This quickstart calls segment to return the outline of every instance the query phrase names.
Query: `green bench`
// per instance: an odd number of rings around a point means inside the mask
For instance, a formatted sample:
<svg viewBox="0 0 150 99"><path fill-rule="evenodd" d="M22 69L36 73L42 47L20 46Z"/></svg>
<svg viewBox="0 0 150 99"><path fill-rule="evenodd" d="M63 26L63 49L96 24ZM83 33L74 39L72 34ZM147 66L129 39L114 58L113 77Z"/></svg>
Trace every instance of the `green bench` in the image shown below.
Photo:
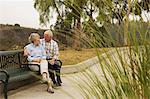
<svg viewBox="0 0 150 99"><path fill-rule="evenodd" d="M23 51L17 50L19 51L0 51L0 85L3 85L3 89L4 97L6 99L8 99L8 95L7 94L8 90L15 89L19 87L27 84L32 83L40 79L36 76L40 74L39 70L38 72L32 71L30 70L28 66L31 65L35 65L40 66L36 64L28 64L27 58L23 56ZM59 60L57 60L57 64L61 66L62 64L63 63Z"/></svg>
<svg viewBox="0 0 150 99"><path fill-rule="evenodd" d="M3 88L4 98L7 99L8 99L8 98L7 94L8 90L13 89L15 89L21 86L37 80L38 79L34 77L33 73L37 75L40 73L38 72L34 72L30 71L30 69L28 67L29 63L28 65L27 62L26 57L23 56L23 51L3 51L1 52L0 53L0 84L1 84ZM35 78L34 80L32 79ZM30 82L27 82L28 81Z"/></svg>

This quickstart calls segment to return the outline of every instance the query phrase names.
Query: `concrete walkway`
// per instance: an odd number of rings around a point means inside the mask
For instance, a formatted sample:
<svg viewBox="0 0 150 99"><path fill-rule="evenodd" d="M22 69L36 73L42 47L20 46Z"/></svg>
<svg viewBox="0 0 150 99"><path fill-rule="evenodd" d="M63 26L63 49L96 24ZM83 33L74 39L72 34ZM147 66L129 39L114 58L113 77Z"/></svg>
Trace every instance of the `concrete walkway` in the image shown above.
<svg viewBox="0 0 150 99"><path fill-rule="evenodd" d="M9 99L83 99L84 97L80 94L80 90L76 87L76 83L72 80L75 80L79 82L83 80L79 78L87 79L80 73L73 73L78 71L80 71L89 67L89 69L87 69L87 71L90 70L94 71L98 76L99 74L100 79L104 79L102 78L104 77L101 71L100 64L98 62L98 58L96 57L92 59L79 64L78 65L73 67L75 69L69 68L71 67L66 67L66 71L65 68L61 71L63 72L62 79L63 82L61 87L54 89L55 93L53 94L48 93L46 90L47 86L46 84L42 84L39 82L37 82L33 84L26 86L23 87L16 90L9 91ZM115 54L115 50L111 50L106 54L102 54L101 57L101 59L107 59L107 55L108 54L110 54L117 60L116 56L114 56ZM80 68L82 66L85 68Z"/></svg>
<svg viewBox="0 0 150 99"><path fill-rule="evenodd" d="M76 81L80 82L82 80L79 78L85 79L83 78L87 79L84 76L79 73L74 73L76 74L65 74L62 76L62 80L63 82L61 87L58 87L54 89L55 93L53 94L48 93L46 90L47 86L46 84L42 84L39 82L37 82L33 84L20 88L16 90L13 90L9 92L9 99L82 99L84 98L81 94L80 90L77 88L76 84L75 80ZM94 66L89 69L93 70L98 73L100 71L95 70L99 64L95 64Z"/></svg>
<svg viewBox="0 0 150 99"><path fill-rule="evenodd" d="M63 83L62 86L54 89L55 93L53 94L49 93L46 91L47 85L45 84L40 84L40 82L37 82L31 85L26 86L22 88L18 89L14 91L11 91L9 92L10 96L9 94L9 99L75 99L79 98L77 99L82 99L82 96L77 92L79 92L75 86L72 82L72 81L68 79L71 79L65 76L63 76L62 79ZM71 75L69 76L68 74L67 76L71 77Z"/></svg>

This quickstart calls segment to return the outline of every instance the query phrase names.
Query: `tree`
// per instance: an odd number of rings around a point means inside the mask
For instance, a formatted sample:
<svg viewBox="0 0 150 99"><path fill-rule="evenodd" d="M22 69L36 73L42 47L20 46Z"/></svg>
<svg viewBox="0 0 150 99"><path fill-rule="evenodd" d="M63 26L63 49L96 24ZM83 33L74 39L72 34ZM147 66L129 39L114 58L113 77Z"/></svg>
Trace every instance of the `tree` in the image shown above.
<svg viewBox="0 0 150 99"><path fill-rule="evenodd" d="M62 24L64 24L65 20L66 19L70 24L70 26L73 21L74 26L73 24L74 37L77 37L78 39L77 34L81 33L80 32L81 28L81 22L82 8L84 4L85 0L79 1L81 0L44 0L46 1L40 0L35 0L34 6L38 11L40 15L40 20L41 24L45 25L49 22L51 14L50 16L50 10L54 11L58 14L57 19L57 24L55 25ZM67 17L70 15L64 12L68 12L73 15L71 16L73 17ZM77 42L74 42L73 46L74 45L76 47ZM65 8L62 11L61 13L61 8ZM61 29L63 28L64 30L64 27L60 27ZM75 40L77 41L76 38ZM63 25L59 25L61 26ZM79 43L78 45L80 45Z"/></svg>
<svg viewBox="0 0 150 99"><path fill-rule="evenodd" d="M18 23L14 24L15 25L13 26L20 27L20 24L16 24Z"/></svg>
<svg viewBox="0 0 150 99"><path fill-rule="evenodd" d="M35 4L34 5L35 7L38 11L40 15L40 20L41 24L46 25L49 21L51 17L54 12L57 13L57 21L55 25L55 29L63 31L65 31L65 32L61 32L66 36L66 32L73 34L72 35L74 39L74 43L72 45L75 47L80 47L79 40L81 36L81 35L84 31L82 30L83 24L81 21L82 18L84 21L88 20L87 24L89 24L89 27L93 28L94 24L96 25L98 23L114 23L113 20L113 19L117 19L119 24L124 23L124 19L127 19L125 18L130 16L128 15L132 12L136 15L142 16L141 15L143 9L147 11L149 11L149 0L141 0L139 3L138 0L132 0L131 3L128 2L131 0L35 0ZM98 12L98 16L95 18L94 19L94 14ZM130 4L130 8L129 5L129 3Z"/></svg>
<svg viewBox="0 0 150 99"><path fill-rule="evenodd" d="M121 23L123 20L123 19L126 15L129 9L128 10L129 4L130 1L128 0L113 0L113 5L112 14L113 12L112 18L116 18L119 22L120 25ZM148 0L139 0L141 1L137 0L132 0L131 3L130 8L131 6L130 11L130 13L134 13L132 14L137 15L141 17L142 20L142 18L141 13L142 15L142 10L144 10L148 12L149 12L150 6L149 7L150 1Z"/></svg>

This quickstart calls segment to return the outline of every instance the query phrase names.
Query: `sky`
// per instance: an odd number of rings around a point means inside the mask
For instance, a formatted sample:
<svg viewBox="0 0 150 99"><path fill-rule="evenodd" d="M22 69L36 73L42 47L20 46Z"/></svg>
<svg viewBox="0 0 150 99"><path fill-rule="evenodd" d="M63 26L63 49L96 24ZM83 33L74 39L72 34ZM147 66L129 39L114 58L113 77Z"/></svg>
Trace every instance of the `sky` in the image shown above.
<svg viewBox="0 0 150 99"><path fill-rule="evenodd" d="M43 27L38 24L40 24L39 19L39 15L37 11L36 10L33 5L34 5L34 0L0 0L0 24L10 24L12 25L17 24L15 23L22 25L20 26L35 28L49 28L47 27ZM54 19L50 21L51 24L55 24L56 19L54 17Z"/></svg>
<svg viewBox="0 0 150 99"><path fill-rule="evenodd" d="M35 8L33 7L34 3L34 0L0 0L0 24L9 24L13 25L16 24L20 24L21 26L33 28L38 28L36 29L41 28L46 29L49 27L44 27L40 26L39 17L39 15ZM142 13L142 14L144 21L150 20L150 12L148 13L147 14L144 10ZM55 24L56 20L55 14L50 20L50 24L46 25L49 26ZM136 18L138 21L139 19L140 18L131 15L130 18L132 20Z"/></svg>

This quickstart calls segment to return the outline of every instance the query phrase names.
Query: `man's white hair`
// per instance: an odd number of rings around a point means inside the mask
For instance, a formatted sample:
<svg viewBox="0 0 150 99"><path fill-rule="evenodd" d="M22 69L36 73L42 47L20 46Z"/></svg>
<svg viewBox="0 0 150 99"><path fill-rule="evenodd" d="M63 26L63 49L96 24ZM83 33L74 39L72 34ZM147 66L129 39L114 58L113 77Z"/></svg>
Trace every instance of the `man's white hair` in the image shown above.
<svg viewBox="0 0 150 99"><path fill-rule="evenodd" d="M44 36L46 34L52 37L53 37L53 34L51 30L48 30L44 32Z"/></svg>

